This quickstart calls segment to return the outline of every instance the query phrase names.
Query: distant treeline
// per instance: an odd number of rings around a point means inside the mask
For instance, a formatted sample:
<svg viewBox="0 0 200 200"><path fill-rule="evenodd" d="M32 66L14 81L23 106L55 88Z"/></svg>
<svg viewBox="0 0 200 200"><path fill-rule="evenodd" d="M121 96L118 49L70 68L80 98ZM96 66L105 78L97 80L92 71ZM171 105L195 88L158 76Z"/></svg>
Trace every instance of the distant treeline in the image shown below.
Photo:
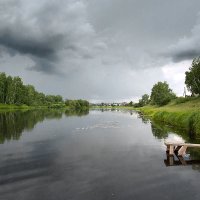
<svg viewBox="0 0 200 200"><path fill-rule="evenodd" d="M19 77L14 77L8 76L7 77L5 73L0 73L0 103L5 104L11 104L20 105L25 104L29 106L42 105L54 104L59 103L64 103L62 96L58 95L45 95L44 93L36 91L36 89L31 85L24 85L21 78Z"/></svg>
<svg viewBox="0 0 200 200"><path fill-rule="evenodd" d="M64 101L61 95L46 95L42 92L38 92L32 85L24 85L22 80L20 77L16 77L8 76L4 73L0 73L0 104L17 105L38 106L47 106L50 108L58 108L67 106L71 108L70 109L74 110L83 109L89 108L89 102L85 100L68 100Z"/></svg>

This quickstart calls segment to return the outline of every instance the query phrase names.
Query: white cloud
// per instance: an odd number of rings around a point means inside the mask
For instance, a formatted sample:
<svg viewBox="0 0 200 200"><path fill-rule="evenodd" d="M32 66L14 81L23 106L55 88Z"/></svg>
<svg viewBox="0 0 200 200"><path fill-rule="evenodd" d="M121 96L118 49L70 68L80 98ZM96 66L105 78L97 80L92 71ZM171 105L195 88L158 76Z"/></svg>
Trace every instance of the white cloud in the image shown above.
<svg viewBox="0 0 200 200"><path fill-rule="evenodd" d="M184 61L177 63L170 63L166 65L163 66L162 69L163 74L164 78L170 85L170 86L173 90L178 96L182 96L183 94L184 89L185 85L184 83L185 81L185 73L189 68L191 65L192 60L187 60L189 61Z"/></svg>

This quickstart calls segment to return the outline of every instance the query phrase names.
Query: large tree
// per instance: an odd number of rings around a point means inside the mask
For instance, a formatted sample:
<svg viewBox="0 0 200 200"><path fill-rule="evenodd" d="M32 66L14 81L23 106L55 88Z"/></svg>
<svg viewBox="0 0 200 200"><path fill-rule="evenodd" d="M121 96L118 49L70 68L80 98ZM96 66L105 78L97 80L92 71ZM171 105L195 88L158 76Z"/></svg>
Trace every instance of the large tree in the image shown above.
<svg viewBox="0 0 200 200"><path fill-rule="evenodd" d="M196 94L200 95L200 57L193 59L192 65L189 69L189 71L186 71L185 74L186 75L185 79L185 83L188 89L192 94L192 95Z"/></svg>
<svg viewBox="0 0 200 200"><path fill-rule="evenodd" d="M151 102L156 105L163 106L161 105L165 105L171 101L169 100L171 100L176 97L176 96L169 87L169 86L166 81L164 82L159 82L154 85L151 92Z"/></svg>

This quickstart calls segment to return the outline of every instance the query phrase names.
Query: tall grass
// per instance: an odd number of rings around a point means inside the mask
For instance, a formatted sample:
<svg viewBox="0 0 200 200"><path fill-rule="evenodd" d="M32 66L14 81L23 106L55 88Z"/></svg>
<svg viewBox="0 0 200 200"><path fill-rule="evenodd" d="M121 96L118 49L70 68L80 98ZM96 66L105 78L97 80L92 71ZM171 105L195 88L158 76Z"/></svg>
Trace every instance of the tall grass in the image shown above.
<svg viewBox="0 0 200 200"><path fill-rule="evenodd" d="M198 98L192 98L194 99L186 98L188 99L179 98L177 101L177 99L170 103L169 105L161 107L150 106L144 107L140 109L144 114L150 116L151 119L156 122L162 122L162 123L176 127L179 129L183 129L187 131L189 135L194 135L198 137L200 137L200 99Z"/></svg>
<svg viewBox="0 0 200 200"><path fill-rule="evenodd" d="M193 113L185 112L171 112L163 111L159 111L154 114L152 119L156 121L158 121L171 125L185 129L189 131L190 129L190 127L193 122Z"/></svg>
<svg viewBox="0 0 200 200"><path fill-rule="evenodd" d="M1 110L6 109L10 110L19 109L27 109L30 107L26 105L14 105L0 104L0 109L3 109Z"/></svg>
<svg viewBox="0 0 200 200"><path fill-rule="evenodd" d="M193 128L195 133L199 136L200 136L200 112L196 112L194 116L193 115L192 123L193 127L191 128Z"/></svg>

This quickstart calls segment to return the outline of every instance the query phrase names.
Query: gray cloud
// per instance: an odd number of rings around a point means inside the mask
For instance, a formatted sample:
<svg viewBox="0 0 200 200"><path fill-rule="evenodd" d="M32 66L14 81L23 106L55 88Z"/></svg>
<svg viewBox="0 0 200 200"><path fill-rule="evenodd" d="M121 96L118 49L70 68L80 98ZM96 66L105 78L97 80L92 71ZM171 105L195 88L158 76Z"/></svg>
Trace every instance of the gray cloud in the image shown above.
<svg viewBox="0 0 200 200"><path fill-rule="evenodd" d="M9 30L2 31L0 34L0 44L10 49L23 54L28 54L33 55L37 57L43 57L52 58L52 57L55 53L55 44L54 46L55 41L58 41L62 39L58 36L51 38L47 38L43 40L37 40L34 38L29 37L25 38L20 35L18 35L14 32L12 32L12 30L7 29Z"/></svg>
<svg viewBox="0 0 200 200"><path fill-rule="evenodd" d="M0 0L0 70L8 73L12 75L17 75L22 77L26 83L35 85L37 89L47 93L59 93L65 97L70 98L104 99L108 100L133 98L149 92L153 84L158 80L163 81L165 78L162 68L171 62L173 63L191 59L199 54L200 34L198 18L198 13L200 10L200 0L171 0L167 1L153 0L67 0ZM183 87L184 82L178 88Z"/></svg>
<svg viewBox="0 0 200 200"><path fill-rule="evenodd" d="M192 30L190 35L186 37L186 36L180 39L179 40L177 43L170 46L165 54L169 57L171 57L174 62L179 62L185 60L190 60L196 57L200 56L200 23L197 23Z"/></svg>
<svg viewBox="0 0 200 200"><path fill-rule="evenodd" d="M34 66L28 67L27 66L27 70L32 71L42 72L46 72L48 74L62 75L61 74L59 70L56 70L55 65L54 67L55 63L45 59L32 57L32 60L37 64L32 65Z"/></svg>
<svg viewBox="0 0 200 200"><path fill-rule="evenodd" d="M139 0L128 0L124 1L120 0L89 0L89 14L91 23L93 24L96 30L100 32L105 31L107 35L108 33L113 34L112 30L117 31L115 34L119 34L120 32L120 37L132 37L127 41L133 45L142 46L142 48L146 48L150 45L151 50L152 48L152 43L160 48L160 45L167 44L172 41L175 41L185 34L189 34L195 23L196 22L197 14L199 11L200 4L199 0L194 0L190 1L186 0L171 0L167 1L153 0Z"/></svg>
<svg viewBox="0 0 200 200"><path fill-rule="evenodd" d="M38 1L27 2L26 0L21 0L17 3L13 3L16 1L2 1L1 4L6 10L1 9L0 16L0 45L4 46L11 53L15 52L16 53L26 54L32 58L36 64L36 65L30 68L33 70L42 71L48 73L52 73L59 69L57 67L57 60L62 59L60 56L65 52L65 55L73 56L82 55L82 57L88 59L92 56L89 51L85 52L84 48L84 42L88 40L89 37L93 37L93 30L89 23L86 21L85 6L81 1L69 0L61 0L57 1L51 0L50 1L44 0L39 4ZM51 63L47 60L51 60Z"/></svg>
<svg viewBox="0 0 200 200"><path fill-rule="evenodd" d="M186 50L188 49L185 49L181 50L176 52L175 51L173 55L171 55L174 62L180 62L186 60L191 60L195 58L195 57L199 57L200 55L200 49L192 49Z"/></svg>

